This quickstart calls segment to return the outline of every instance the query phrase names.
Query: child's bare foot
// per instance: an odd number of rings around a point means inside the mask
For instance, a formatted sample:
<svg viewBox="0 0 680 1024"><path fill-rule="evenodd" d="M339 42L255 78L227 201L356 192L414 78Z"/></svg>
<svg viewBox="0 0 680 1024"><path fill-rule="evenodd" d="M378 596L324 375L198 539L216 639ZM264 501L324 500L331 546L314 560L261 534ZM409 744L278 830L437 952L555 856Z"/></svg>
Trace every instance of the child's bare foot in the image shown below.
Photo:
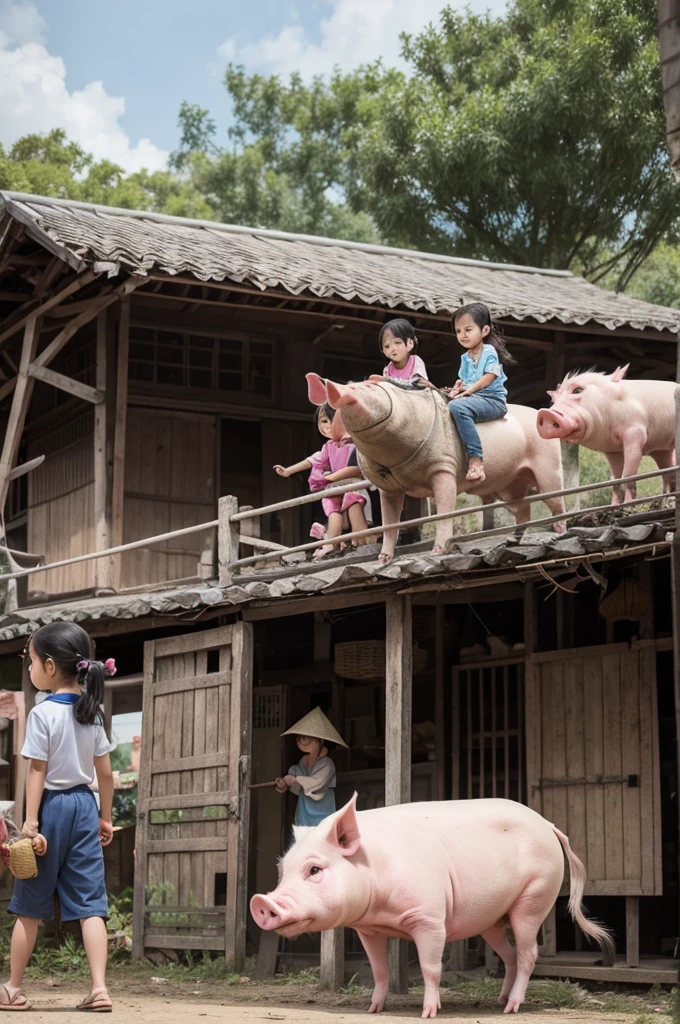
<svg viewBox="0 0 680 1024"><path fill-rule="evenodd" d="M469 462L466 480L482 483L485 479L485 472L482 459L477 457L470 457Z"/></svg>
<svg viewBox="0 0 680 1024"><path fill-rule="evenodd" d="M324 559L335 552L336 546L327 544L319 548L315 551L312 557L314 561L319 561Z"/></svg>

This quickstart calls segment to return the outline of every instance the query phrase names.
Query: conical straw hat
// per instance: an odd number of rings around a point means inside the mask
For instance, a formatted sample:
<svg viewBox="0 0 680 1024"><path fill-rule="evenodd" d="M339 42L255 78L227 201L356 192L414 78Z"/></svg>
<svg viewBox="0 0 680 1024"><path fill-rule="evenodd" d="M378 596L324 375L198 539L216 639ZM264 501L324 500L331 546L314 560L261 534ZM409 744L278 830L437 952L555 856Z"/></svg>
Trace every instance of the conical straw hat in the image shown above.
<svg viewBox="0 0 680 1024"><path fill-rule="evenodd" d="M280 735L301 735L330 741L348 749L348 746L319 707L317 707Z"/></svg>

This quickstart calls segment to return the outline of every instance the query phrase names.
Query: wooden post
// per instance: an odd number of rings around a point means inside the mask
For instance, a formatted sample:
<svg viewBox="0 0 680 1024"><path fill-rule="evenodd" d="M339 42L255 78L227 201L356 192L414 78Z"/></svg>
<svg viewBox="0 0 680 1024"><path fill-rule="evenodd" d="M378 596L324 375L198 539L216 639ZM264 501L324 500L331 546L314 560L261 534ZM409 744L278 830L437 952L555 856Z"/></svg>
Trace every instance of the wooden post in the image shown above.
<svg viewBox="0 0 680 1024"><path fill-rule="evenodd" d="M339 928L321 933L320 980L320 989L336 991L342 988L344 981L345 966L344 949L344 928Z"/></svg>
<svg viewBox="0 0 680 1024"><path fill-rule="evenodd" d="M218 573L219 585L223 587L231 585L233 581L230 564L238 558L239 546L240 522L232 523L231 516L238 512L238 499L233 496L219 497L218 508Z"/></svg>
<svg viewBox="0 0 680 1024"><path fill-rule="evenodd" d="M385 806L409 802L411 797L412 669L412 608L409 594L387 597L386 606L386 705L385 738ZM389 956L390 970L390 988L393 992L404 993L408 992L408 943L402 940L390 940Z"/></svg>
<svg viewBox="0 0 680 1024"><path fill-rule="evenodd" d="M672 607L673 659L674 695L676 735L676 753L678 777L678 786L680 792L680 501L675 501L675 529L671 549L671 585ZM675 390L676 432L676 452L680 452L680 386ZM680 385L680 338L679 336L678 355L678 363L676 379ZM678 841L680 844L680 799L677 803L678 822ZM677 473L675 483L675 489L679 490L680 473ZM680 984L680 967L678 973L678 984Z"/></svg>
<svg viewBox="0 0 680 1024"><path fill-rule="evenodd" d="M128 393L128 365L129 345L130 297L125 295L120 302L120 316L118 330L118 345L115 396L111 512L111 534L112 546L118 546L123 543L124 522L125 454ZM116 555L114 562L113 585L118 591L121 587L123 555Z"/></svg>
<svg viewBox="0 0 680 1024"><path fill-rule="evenodd" d="M639 941L639 896L626 897L625 903L626 905L626 966L636 968L640 966Z"/></svg>
<svg viewBox="0 0 680 1024"><path fill-rule="evenodd" d="M486 507L494 502L492 497L482 499L482 530L490 530L494 529L495 523L495 514L493 509Z"/></svg>
<svg viewBox="0 0 680 1024"><path fill-rule="evenodd" d="M437 604L434 609L435 613L435 742L436 784L437 800L444 800L446 795L446 765L445 742L445 681L449 670L446 661L446 606L442 604Z"/></svg>
<svg viewBox="0 0 680 1024"><path fill-rule="evenodd" d="M36 318L32 318L26 323L19 369L0 458L0 512L3 516L10 482L10 473L16 462L17 456L34 385L34 379L30 377L28 371L36 352L39 338L39 325Z"/></svg>
<svg viewBox="0 0 680 1024"><path fill-rule="evenodd" d="M94 405L94 550L104 550L112 546L111 527L109 437L107 414L107 404L105 401ZM107 385L107 353L108 311L102 311L97 318L96 347L96 388L106 394ZM95 587L110 590L114 585L114 571L112 555L95 561Z"/></svg>
<svg viewBox="0 0 680 1024"><path fill-rule="evenodd" d="M564 485L565 488L578 487L580 483L579 458L579 445L561 441L561 448ZM569 497L565 498L566 509L576 511L580 509L581 505L581 495L577 494Z"/></svg>

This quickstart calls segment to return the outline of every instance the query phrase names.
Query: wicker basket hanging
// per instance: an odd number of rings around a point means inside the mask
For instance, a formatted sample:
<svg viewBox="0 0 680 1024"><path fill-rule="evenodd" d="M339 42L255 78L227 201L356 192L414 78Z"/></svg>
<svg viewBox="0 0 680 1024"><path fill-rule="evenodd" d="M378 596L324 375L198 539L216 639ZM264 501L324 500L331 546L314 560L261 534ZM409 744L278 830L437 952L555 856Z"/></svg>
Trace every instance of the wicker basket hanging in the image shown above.
<svg viewBox="0 0 680 1024"><path fill-rule="evenodd" d="M649 608L650 604L650 594L646 587L637 581L625 577L621 582L610 594L603 598L599 605L599 613L610 622L625 620L634 621L639 621Z"/></svg>
<svg viewBox="0 0 680 1024"><path fill-rule="evenodd" d="M349 641L336 644L334 654L335 659L334 666L336 674L344 678L354 680L368 680L385 678L385 642L381 640L368 640L366 641ZM413 644L413 674L423 672L427 668L428 656L427 651Z"/></svg>

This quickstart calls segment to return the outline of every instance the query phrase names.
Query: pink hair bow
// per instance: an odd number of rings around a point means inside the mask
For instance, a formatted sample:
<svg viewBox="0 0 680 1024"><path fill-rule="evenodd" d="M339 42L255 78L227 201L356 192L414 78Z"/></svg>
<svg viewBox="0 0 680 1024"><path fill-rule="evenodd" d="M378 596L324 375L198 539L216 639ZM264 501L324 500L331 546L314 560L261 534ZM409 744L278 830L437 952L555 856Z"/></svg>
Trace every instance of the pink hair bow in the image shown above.
<svg viewBox="0 0 680 1024"><path fill-rule="evenodd" d="M112 658L108 658L104 663L104 669L107 675L111 677L115 675L117 671L115 661L116 660Z"/></svg>

